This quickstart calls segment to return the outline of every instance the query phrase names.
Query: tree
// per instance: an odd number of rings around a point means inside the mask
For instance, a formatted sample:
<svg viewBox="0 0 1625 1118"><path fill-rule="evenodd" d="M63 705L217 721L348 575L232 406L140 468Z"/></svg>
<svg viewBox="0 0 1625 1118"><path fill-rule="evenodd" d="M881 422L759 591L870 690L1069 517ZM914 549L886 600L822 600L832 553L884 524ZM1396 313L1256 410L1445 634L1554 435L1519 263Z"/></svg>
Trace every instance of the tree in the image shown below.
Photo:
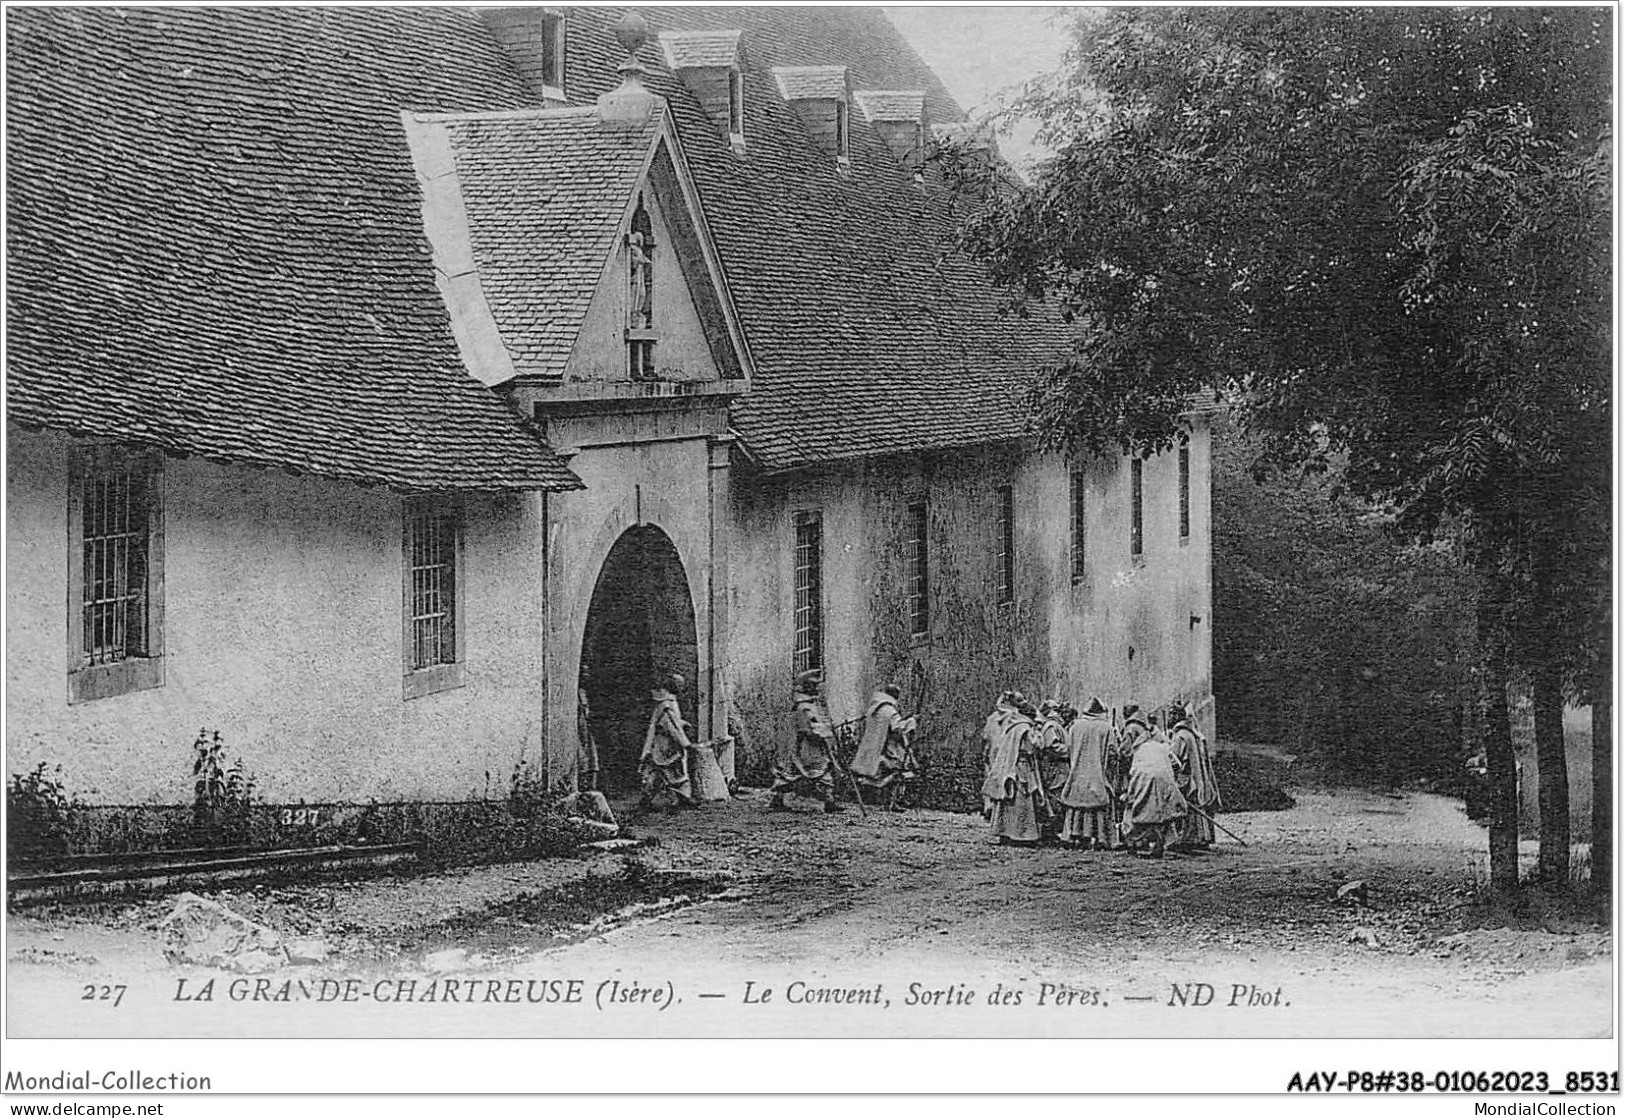
<svg viewBox="0 0 1625 1118"><path fill-rule="evenodd" d="M1459 9L1116 9L1076 18L1064 68L1015 106L1042 121L1041 138L1057 151L1026 191L993 195L965 224L965 239L1022 309L1045 299L1086 325L1076 353L1041 379L1030 400L1039 434L1076 452L1146 452L1171 445L1193 393L1225 392L1260 445L1259 468L1323 471L1336 460L1348 489L1418 541L1449 534L1478 577L1487 679L1521 668L1534 682L1542 796L1542 874L1566 879L1569 837L1559 704L1595 628L1595 578L1584 576L1607 533L1608 466L1581 443L1606 438L1610 368L1610 14L1602 9ZM1515 817L1493 815L1491 851L1498 883L1516 882L1516 848ZM1496 729L1488 752L1496 803L1505 804L1515 776Z"/></svg>

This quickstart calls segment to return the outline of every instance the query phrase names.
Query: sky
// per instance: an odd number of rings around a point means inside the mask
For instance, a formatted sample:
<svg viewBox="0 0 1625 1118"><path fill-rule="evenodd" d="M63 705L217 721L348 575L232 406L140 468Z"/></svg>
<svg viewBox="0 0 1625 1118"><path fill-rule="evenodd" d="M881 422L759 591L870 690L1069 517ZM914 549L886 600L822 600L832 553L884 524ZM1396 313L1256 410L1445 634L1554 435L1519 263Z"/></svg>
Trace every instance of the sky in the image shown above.
<svg viewBox="0 0 1625 1118"><path fill-rule="evenodd" d="M889 5L882 9L973 118L1000 105L1000 96L1031 78L1058 68L1064 46L1060 33L1049 21L1068 10L1062 6L1001 6ZM1018 165L1047 153L1034 142L1030 125L1000 138L1000 150L1008 160Z"/></svg>

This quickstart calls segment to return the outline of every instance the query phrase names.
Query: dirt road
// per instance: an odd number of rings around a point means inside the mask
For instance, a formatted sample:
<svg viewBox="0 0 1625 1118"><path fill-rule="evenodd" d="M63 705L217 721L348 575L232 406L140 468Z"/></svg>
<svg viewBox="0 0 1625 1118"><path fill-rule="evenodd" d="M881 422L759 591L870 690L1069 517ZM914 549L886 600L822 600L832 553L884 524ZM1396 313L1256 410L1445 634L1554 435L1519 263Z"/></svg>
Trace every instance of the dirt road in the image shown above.
<svg viewBox="0 0 1625 1118"><path fill-rule="evenodd" d="M1121 854L997 847L979 817L927 812L821 815L808 803L793 814L769 813L764 793L708 809L633 822L655 845L625 856L493 867L399 879L220 894L234 908L291 934L315 934L336 947L329 961L249 978L162 962L151 927L168 904L14 913L9 922L12 1029L42 1035L282 1035L1097 1036L1601 1036L1611 1029L1612 940L1607 928L1578 922L1489 928L1473 902L1485 838L1447 798L1299 790L1292 810L1221 817L1248 845L1224 841L1210 853L1147 863ZM112 980L128 984L137 1015L82 1000L83 986ZM1336 898L1339 885L1363 880L1366 904ZM210 1000L196 996L211 976L218 979Z"/></svg>

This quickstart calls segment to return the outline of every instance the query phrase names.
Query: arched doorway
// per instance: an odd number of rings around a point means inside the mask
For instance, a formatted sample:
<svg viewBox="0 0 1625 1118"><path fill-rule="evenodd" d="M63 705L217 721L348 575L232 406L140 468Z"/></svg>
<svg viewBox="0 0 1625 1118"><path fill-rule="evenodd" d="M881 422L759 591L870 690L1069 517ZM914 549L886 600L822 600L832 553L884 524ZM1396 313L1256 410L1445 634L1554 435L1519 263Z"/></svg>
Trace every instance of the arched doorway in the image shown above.
<svg viewBox="0 0 1625 1118"><path fill-rule="evenodd" d="M657 670L681 672L686 684L679 698L686 719L696 717L698 657L694 607L685 572L675 545L661 529L643 524L629 529L615 541L599 574L589 606L582 643L580 686L587 692L606 790L617 791L636 786L652 677Z"/></svg>

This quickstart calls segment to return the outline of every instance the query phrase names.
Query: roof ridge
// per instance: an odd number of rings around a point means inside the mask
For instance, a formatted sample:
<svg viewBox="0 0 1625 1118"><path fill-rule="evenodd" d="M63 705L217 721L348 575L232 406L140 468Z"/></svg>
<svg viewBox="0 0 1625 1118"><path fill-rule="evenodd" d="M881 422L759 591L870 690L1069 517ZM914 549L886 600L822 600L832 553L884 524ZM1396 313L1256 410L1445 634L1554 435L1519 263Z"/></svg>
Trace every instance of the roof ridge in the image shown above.
<svg viewBox="0 0 1625 1118"><path fill-rule="evenodd" d="M417 112L410 113L413 119L425 123L457 123L490 120L495 121L541 119L559 119L592 118L597 116L596 105L556 105L551 106L504 110Z"/></svg>

